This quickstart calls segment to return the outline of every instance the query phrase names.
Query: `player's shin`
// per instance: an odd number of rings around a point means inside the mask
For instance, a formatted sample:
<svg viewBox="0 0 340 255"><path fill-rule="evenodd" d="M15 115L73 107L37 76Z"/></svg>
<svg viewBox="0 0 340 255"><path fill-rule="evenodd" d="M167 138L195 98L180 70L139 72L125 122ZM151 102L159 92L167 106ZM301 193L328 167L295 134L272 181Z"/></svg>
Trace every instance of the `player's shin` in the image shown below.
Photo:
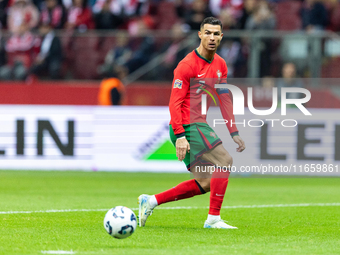
<svg viewBox="0 0 340 255"><path fill-rule="evenodd" d="M192 197L198 195L204 194L205 192L203 189L196 180L192 179L192 180L185 181L170 189L161 193L155 195L156 200L158 205L169 202L175 201Z"/></svg>

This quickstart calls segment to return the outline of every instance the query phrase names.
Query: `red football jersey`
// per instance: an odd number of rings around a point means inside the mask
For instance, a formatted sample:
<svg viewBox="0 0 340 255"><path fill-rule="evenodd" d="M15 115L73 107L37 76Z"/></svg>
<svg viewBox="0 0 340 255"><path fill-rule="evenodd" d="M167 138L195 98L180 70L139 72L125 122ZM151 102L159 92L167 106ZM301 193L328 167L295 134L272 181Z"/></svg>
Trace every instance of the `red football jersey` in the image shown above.
<svg viewBox="0 0 340 255"><path fill-rule="evenodd" d="M172 90L169 104L171 119L170 123L176 136L180 137L185 135L184 131L183 124L188 124L200 122L206 123L206 115L202 114L201 110L202 98L202 93L207 94L207 107L208 109L212 101L219 101L222 115L225 120L228 120L227 127L232 136L238 134L237 126L234 124L235 120L233 113L233 108L229 92L227 89L215 89L214 86L217 83L226 83L227 74L228 70L225 61L217 54L215 54L213 60L210 61L201 56L196 49L188 54L178 65L174 71L174 79L172 85ZM233 125L231 127L231 120L233 121Z"/></svg>

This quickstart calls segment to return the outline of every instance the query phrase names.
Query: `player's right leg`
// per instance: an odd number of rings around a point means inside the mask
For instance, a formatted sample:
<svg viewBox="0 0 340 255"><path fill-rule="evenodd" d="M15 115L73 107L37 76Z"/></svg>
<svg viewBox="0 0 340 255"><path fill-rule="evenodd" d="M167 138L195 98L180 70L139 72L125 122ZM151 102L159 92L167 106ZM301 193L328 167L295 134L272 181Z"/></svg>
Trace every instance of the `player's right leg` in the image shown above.
<svg viewBox="0 0 340 255"><path fill-rule="evenodd" d="M147 219L151 214L153 209L158 205L187 198L206 193L210 190L210 181L211 177L209 171L196 171L196 169L205 169L206 164L198 165L202 163L199 158L202 153L218 146L221 142L219 138L215 134L211 134L208 138L209 147L206 141L202 141L202 133L201 129L205 130L208 126L204 124L183 125L187 139L190 144L190 153L187 153L183 161L187 167L189 171L193 173L195 179L193 179L183 182L168 190L152 196L146 195L142 195L138 197L139 205L139 225L144 226ZM176 144L176 138L170 124L170 137L174 145ZM211 130L209 127L208 134L210 135Z"/></svg>
<svg viewBox="0 0 340 255"><path fill-rule="evenodd" d="M200 163L196 163L190 170L194 177L195 178L180 183L176 186L163 192L153 195L149 195L143 194L138 197L139 208L139 212L138 216L139 220L139 226L145 226L146 221L148 217L152 214L154 208L159 205L170 202L190 198L194 196L204 194L210 191L210 185L211 173L205 170L201 171L202 169L206 169L204 165Z"/></svg>
<svg viewBox="0 0 340 255"><path fill-rule="evenodd" d="M138 215L138 224L140 227L145 226L146 221L148 217L152 214L153 210L157 205L155 203L152 198L153 198L152 196L144 194L143 194L138 197L139 210Z"/></svg>
<svg viewBox="0 0 340 255"><path fill-rule="evenodd" d="M192 179L180 183L176 186L158 194L154 195L149 195L143 194L138 197L139 208L139 212L138 216L139 220L139 226L144 227L147 219L152 213L154 208L159 205L170 202L184 199L192 197L198 195L204 194L210 190L205 190L208 186L202 187L200 183L196 179ZM204 185L208 184L201 179L200 182Z"/></svg>
<svg viewBox="0 0 340 255"><path fill-rule="evenodd" d="M169 202L183 199L191 197L197 195L204 194L205 192L198 182L193 179L181 183L174 187L170 189L155 195L151 196L143 194L138 197L139 209L139 215L138 213L139 221L139 226L144 226L147 219L152 213L152 210L157 206ZM190 172L190 166L194 164L198 163L198 161L192 162L193 159L188 152L186 156L183 161L187 167ZM171 124L169 128L170 133L170 137L172 142L175 146L177 138L174 133ZM190 142L190 125L186 125L185 130L188 141Z"/></svg>

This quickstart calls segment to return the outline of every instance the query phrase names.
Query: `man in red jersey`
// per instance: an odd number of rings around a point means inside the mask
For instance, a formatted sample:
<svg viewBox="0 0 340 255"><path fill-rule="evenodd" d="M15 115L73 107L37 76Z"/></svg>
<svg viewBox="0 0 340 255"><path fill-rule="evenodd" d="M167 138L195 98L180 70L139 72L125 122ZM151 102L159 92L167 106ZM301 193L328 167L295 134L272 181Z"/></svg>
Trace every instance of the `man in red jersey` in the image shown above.
<svg viewBox="0 0 340 255"><path fill-rule="evenodd" d="M225 61L215 53L223 36L221 21L212 16L203 20L198 36L201 40L200 46L189 54L180 62L175 70L169 107L171 116L170 127L170 137L176 148L176 153L179 160L184 162L193 175L194 179L183 182L168 190L152 196L143 194L139 196L139 225L144 226L147 219L157 205L203 194L210 191L210 204L208 217L204 224L204 228L236 229L225 223L220 216L220 210L228 183L229 171L221 171L221 169L229 169L232 165L232 158L223 146L222 142L211 127L206 123L206 115L201 113L202 105L202 93L207 93L207 108L216 96L220 103L220 107L223 118L228 121L227 126L233 140L238 146L237 151L241 152L245 149L245 145L238 133L235 123L232 104L228 89L215 89L214 84L219 83L226 83L227 73L227 67ZM212 167L216 171L203 171L207 166Z"/></svg>

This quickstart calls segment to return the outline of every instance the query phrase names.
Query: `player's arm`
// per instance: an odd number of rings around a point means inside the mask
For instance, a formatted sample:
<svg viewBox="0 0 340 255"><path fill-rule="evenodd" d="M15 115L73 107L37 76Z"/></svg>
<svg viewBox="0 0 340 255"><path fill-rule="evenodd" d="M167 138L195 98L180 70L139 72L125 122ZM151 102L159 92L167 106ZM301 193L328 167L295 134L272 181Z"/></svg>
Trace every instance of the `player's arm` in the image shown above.
<svg viewBox="0 0 340 255"><path fill-rule="evenodd" d="M235 143L237 143L239 147L236 149L238 152L242 152L245 148L245 144L241 137L239 136L239 132L235 123L235 118L233 112L233 106L231 98L230 91L227 89L217 89L217 93L218 93L221 100L221 102L220 107L223 118L227 121L226 125L228 129L231 136ZM225 65L225 70L222 77L222 83L226 83L227 73L227 68Z"/></svg>
<svg viewBox="0 0 340 255"><path fill-rule="evenodd" d="M237 143L239 147L237 149L238 152L242 152L245 148L245 144L241 137L239 136L239 132L235 124L235 118L233 112L233 107L232 102L230 96L230 91L226 89L218 89L218 93L220 97L221 101L220 109L223 117L227 122L226 124L230 134L235 143Z"/></svg>
<svg viewBox="0 0 340 255"><path fill-rule="evenodd" d="M190 82L190 78L192 74L192 70L190 66L184 63L180 63L177 67L174 72L174 77L172 85L172 89L169 106L171 118L171 123L174 133L177 137L176 146L176 155L181 162L185 157L186 153L190 151L190 146L185 136L185 131L183 127L182 105L186 97L189 90Z"/></svg>

